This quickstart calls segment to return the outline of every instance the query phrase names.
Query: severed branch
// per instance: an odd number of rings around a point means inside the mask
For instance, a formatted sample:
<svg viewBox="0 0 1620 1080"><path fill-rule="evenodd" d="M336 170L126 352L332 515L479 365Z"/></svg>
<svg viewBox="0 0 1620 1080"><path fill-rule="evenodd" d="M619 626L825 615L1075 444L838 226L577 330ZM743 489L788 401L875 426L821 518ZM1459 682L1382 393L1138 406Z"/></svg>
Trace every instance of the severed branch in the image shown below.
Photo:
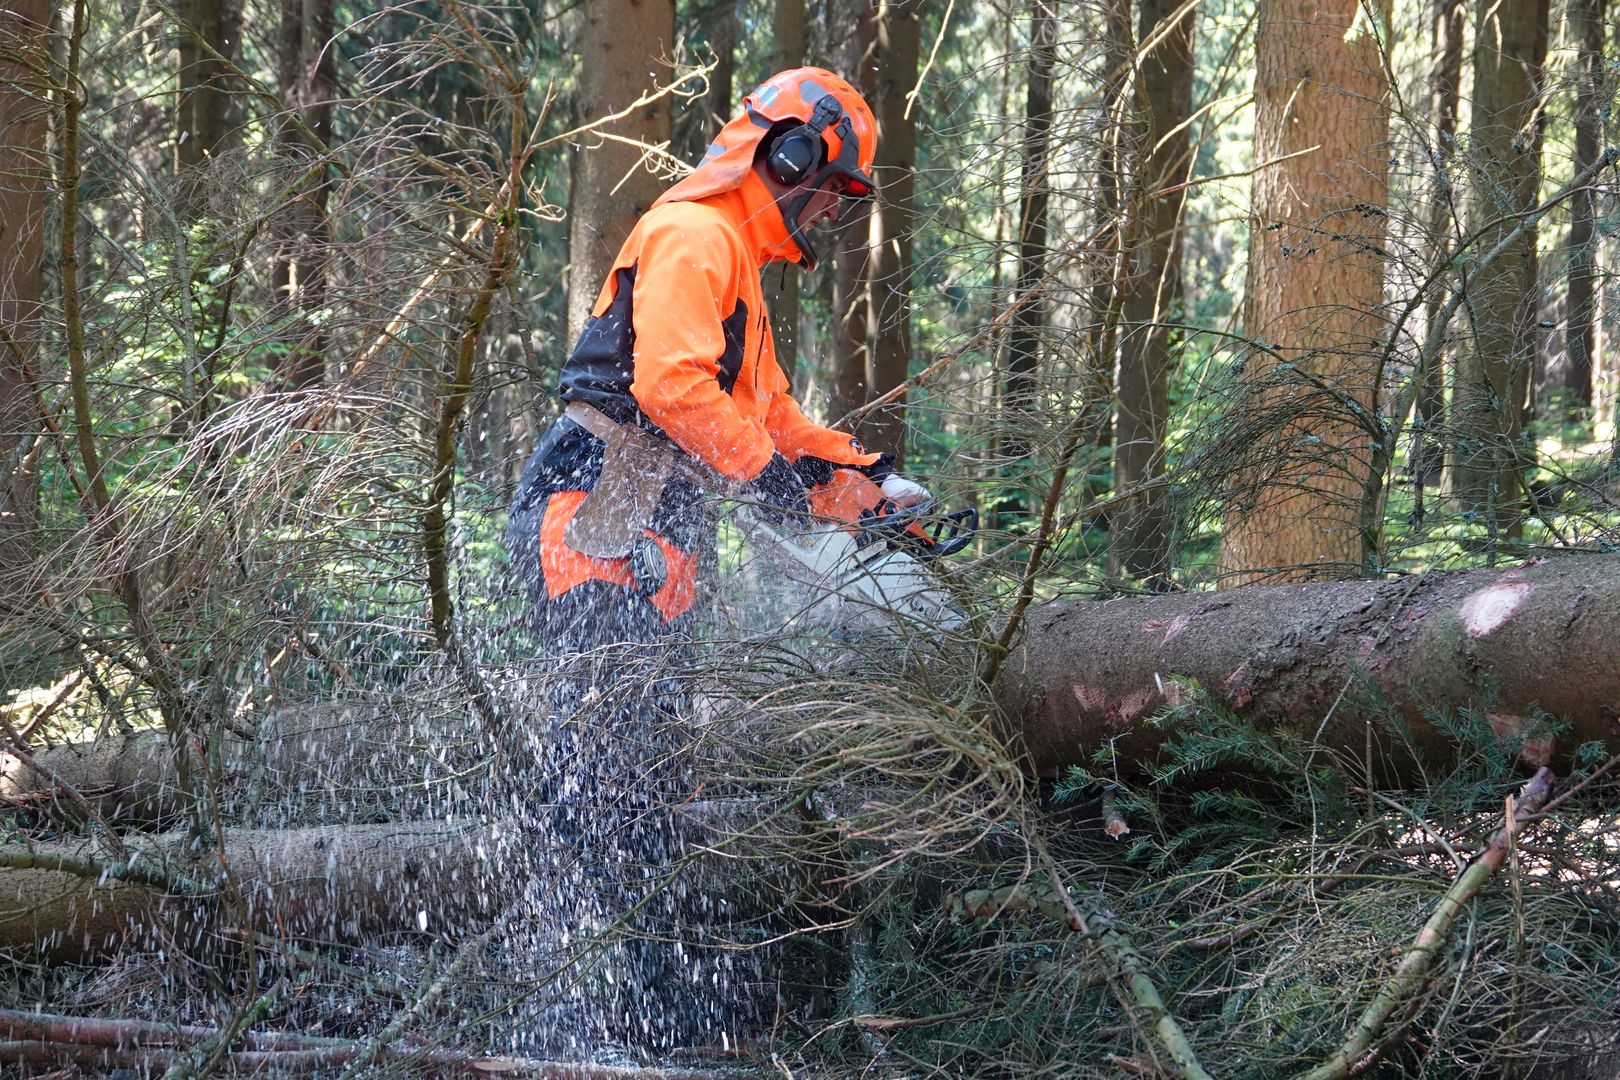
<svg viewBox="0 0 1620 1080"><path fill-rule="evenodd" d="M107 861L76 852L44 851L31 847L0 847L0 869L55 871L96 882L119 881L143 886L174 895L207 895L214 886L167 873L154 859L140 860L141 853L114 861Z"/></svg>
<svg viewBox="0 0 1620 1080"><path fill-rule="evenodd" d="M1128 820L1118 806L1118 801L1112 790L1103 792L1101 803L1101 810L1104 823L1104 832L1111 839L1117 840L1131 832Z"/></svg>
<svg viewBox="0 0 1620 1080"><path fill-rule="evenodd" d="M1359 1073L1377 1061L1378 1047L1390 1044L1383 1030L1390 1017L1426 983L1435 959L1444 952L1452 927L1469 902L1506 859L1525 817L1538 811L1548 800L1555 778L1548 768L1543 767L1525 784L1502 829L1497 832L1486 849L1465 868L1445 894L1411 946L1406 951L1391 978L1369 1004L1338 1051L1319 1066L1301 1076L1300 1080L1339 1080Z"/></svg>

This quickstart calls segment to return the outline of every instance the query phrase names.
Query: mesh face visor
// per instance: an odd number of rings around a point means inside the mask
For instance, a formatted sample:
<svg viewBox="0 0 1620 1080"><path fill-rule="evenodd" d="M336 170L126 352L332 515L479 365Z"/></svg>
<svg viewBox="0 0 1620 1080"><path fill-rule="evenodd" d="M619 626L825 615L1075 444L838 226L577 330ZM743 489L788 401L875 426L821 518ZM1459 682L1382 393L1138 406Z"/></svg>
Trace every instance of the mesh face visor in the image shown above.
<svg viewBox="0 0 1620 1080"><path fill-rule="evenodd" d="M783 206L783 216L791 237L802 257L801 264L806 270L814 270L820 261L801 223L801 216L811 199L818 190L826 190L849 202L865 201L875 197L875 186L870 176L860 168L859 147L850 119L845 114L832 129L839 138L840 149L836 157L822 164L801 186L801 190ZM825 148L826 141L823 135L822 142Z"/></svg>
<svg viewBox="0 0 1620 1080"><path fill-rule="evenodd" d="M875 193L875 185L872 179L860 166L860 145L849 117L841 112L831 131L839 137L839 151L836 157L826 162L806 183L810 188L825 188L843 197L857 200L871 198ZM827 143L823 135L823 147Z"/></svg>

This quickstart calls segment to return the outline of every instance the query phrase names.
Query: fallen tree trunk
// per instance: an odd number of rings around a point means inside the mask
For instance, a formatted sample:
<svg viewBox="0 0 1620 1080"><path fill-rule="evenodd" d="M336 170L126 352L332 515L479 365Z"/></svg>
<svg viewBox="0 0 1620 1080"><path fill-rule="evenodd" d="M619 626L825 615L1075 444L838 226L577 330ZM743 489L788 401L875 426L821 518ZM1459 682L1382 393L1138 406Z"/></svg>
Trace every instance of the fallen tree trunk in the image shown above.
<svg viewBox="0 0 1620 1080"><path fill-rule="evenodd" d="M249 1030L237 1037L218 1065L225 1071L272 1072L279 1075L328 1069L346 1064L369 1052L371 1059L417 1068L430 1068L436 1076L504 1074L541 1080L716 1080L737 1075L692 1069L637 1068L539 1061L508 1057L485 1057L453 1049L394 1044L378 1048L361 1041L311 1036L299 1033ZM185 1049L223 1036L219 1028L114 1018L71 1017L0 1008L0 1064L48 1064L68 1061L100 1068L126 1067L148 1072L182 1058Z"/></svg>
<svg viewBox="0 0 1620 1080"><path fill-rule="evenodd" d="M226 830L222 856L242 900L245 919L253 931L283 937L352 941L377 932L456 931L489 917L510 893L502 869L510 838L493 825L426 822L281 830ZM220 899L218 892L188 875L187 834L178 832L125 839L133 857L124 863L98 862L87 841L0 846L0 949L37 950L52 958L93 957L127 941L150 945L185 939ZM166 877L169 888L152 887Z"/></svg>
<svg viewBox="0 0 1620 1080"><path fill-rule="evenodd" d="M294 796L303 825L311 818L366 819L356 805L372 798L382 819L401 815L400 793L418 790L419 754L477 741L460 710L446 705L384 698L311 703L280 709L261 720L256 738L223 735L223 790L228 797L226 811L262 827L286 824L269 818L287 795ZM183 806L172 738L164 730L144 730L34 750L29 758L0 752L0 804L28 807L61 797L65 787L78 792L84 804L110 824L149 828L176 824ZM321 802L332 804L333 814L322 814Z"/></svg>
<svg viewBox="0 0 1620 1080"><path fill-rule="evenodd" d="M1499 737L1513 740L1533 731L1535 715L1548 714L1565 724L1556 746L1531 737L1525 764L1554 764L1583 742L1596 740L1620 751L1620 664L1612 659L1620 634L1620 558L1601 555L1569 555L1514 569L1437 573L1398 580L1317 583L1098 601L1054 602L1031 610L993 689L1008 731L1034 775L1052 777L1111 742L1118 765L1132 769L1154 760L1168 732L1145 721L1182 697L1178 679L1195 681L1240 718L1262 728L1292 727L1344 753L1366 754L1370 733L1373 777L1387 783L1406 783L1417 775L1418 755L1434 764L1456 756L1453 738L1430 721L1429 711L1479 707ZM400 705L332 704L301 707L269 724L260 740L231 744L227 763L242 777L328 799L350 800L357 789L400 790L417 745L472 738L459 716L413 717ZM38 752L38 761L83 792L110 820L148 824L174 812L172 755L161 731ZM0 754L0 798L49 798L55 783L15 758ZM1404 730L1373 722L1380 717L1398 719Z"/></svg>
<svg viewBox="0 0 1620 1080"><path fill-rule="evenodd" d="M191 839L185 831L122 837L129 857L119 860L97 856L90 840L0 845L0 950L36 951L54 959L92 959L125 944L147 947L187 941L226 897L208 872L223 865L241 902L242 928L278 938L355 942L379 933L424 933L457 937L478 931L520 892L526 877L547 854L541 840L509 822L424 821L272 830L226 829L223 852L197 863L184 857ZM762 813L758 799L698 800L675 808L700 858L685 871L735 904L760 891L746 887L759 862L747 829ZM590 852L551 847L551 856L590 857Z"/></svg>
<svg viewBox="0 0 1620 1080"><path fill-rule="evenodd" d="M1153 761L1170 732L1147 722L1165 706L1183 701L1182 679L1196 682L1233 714L1260 729L1291 729L1345 754L1372 759L1365 766L1379 782L1400 783L1417 776L1419 762L1434 765L1456 758L1455 738L1433 722L1430 710L1477 708L1500 739L1522 741L1526 765L1554 765L1588 740L1620 751L1620 661L1620 558L1571 554L1512 569L1431 574L1398 580L1316 583L1092 602L1056 602L1032 611L993 688L1005 722L1033 774L1052 777L1111 743L1114 761L1128 770ZM1545 713L1563 725L1556 743L1538 734L1536 718Z"/></svg>

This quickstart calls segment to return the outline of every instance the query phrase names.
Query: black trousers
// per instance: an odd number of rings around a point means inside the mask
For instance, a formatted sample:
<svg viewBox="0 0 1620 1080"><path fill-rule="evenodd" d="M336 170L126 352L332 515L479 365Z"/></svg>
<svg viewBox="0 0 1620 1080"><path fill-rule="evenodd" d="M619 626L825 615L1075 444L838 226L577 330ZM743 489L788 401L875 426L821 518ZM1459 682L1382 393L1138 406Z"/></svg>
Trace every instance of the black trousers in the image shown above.
<svg viewBox="0 0 1620 1080"><path fill-rule="evenodd" d="M695 786L686 700L692 661L689 615L666 623L658 610L635 589L594 580L549 599L534 561L525 566L520 544L534 542L546 503L544 499L512 520L513 556L534 601L534 624L543 652L526 723L515 724L507 754L512 811L534 835L534 849L544 852L540 878L556 883L544 902L564 936L588 951L577 983L587 1022L634 1049L658 1053L705 1037L716 1017L702 1017L704 994L694 992L700 961L692 946L679 869L689 845L672 807L691 798Z"/></svg>

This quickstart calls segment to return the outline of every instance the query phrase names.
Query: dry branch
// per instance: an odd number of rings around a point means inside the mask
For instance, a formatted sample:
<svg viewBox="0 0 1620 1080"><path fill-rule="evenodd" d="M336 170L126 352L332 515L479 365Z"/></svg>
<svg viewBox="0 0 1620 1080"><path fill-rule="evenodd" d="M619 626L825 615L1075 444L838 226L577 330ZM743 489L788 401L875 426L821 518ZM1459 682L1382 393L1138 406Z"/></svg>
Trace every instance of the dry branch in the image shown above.
<svg viewBox="0 0 1620 1080"><path fill-rule="evenodd" d="M1110 913L1095 899L1078 905L1065 893L1045 886L1025 883L991 890L971 890L951 900L952 914L974 918L994 918L1005 912L1040 912L1055 922L1086 936L1096 949L1109 982L1127 1010L1143 1018L1138 1027L1169 1060L1173 1074L1188 1080L1210 1080L1180 1025L1168 1009L1159 990L1145 971L1145 964L1131 940L1118 929Z"/></svg>

